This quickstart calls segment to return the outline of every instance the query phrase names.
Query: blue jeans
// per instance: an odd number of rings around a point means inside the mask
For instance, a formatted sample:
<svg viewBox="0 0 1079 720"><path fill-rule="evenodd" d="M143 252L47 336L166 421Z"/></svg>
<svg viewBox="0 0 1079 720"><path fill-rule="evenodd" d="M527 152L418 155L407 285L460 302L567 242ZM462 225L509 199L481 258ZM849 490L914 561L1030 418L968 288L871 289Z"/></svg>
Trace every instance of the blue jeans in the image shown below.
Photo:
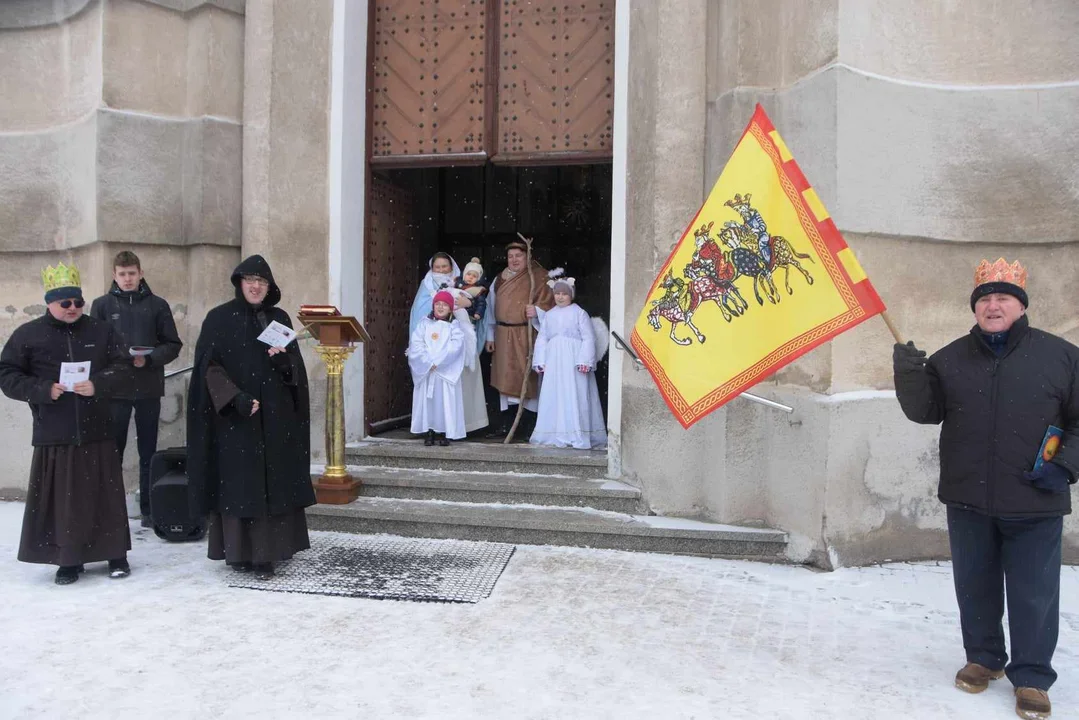
<svg viewBox="0 0 1079 720"><path fill-rule="evenodd" d="M1058 676L1050 665L1058 639L1063 517L1058 516L1015 519L996 518L949 506L947 516L955 587L960 613L963 640L968 662L978 663L992 670L1004 670L1014 687L1032 687L1048 691ZM1009 664L1002 624L1005 607L1005 588L1006 592L1012 657Z"/></svg>
<svg viewBox="0 0 1079 720"><path fill-rule="evenodd" d="M140 490L139 494L141 514L145 517L150 517L150 489L149 485L150 461L156 451L161 403L159 398L133 400L113 400L110 404L113 434L122 464L127 441L130 416L134 409L139 462Z"/></svg>

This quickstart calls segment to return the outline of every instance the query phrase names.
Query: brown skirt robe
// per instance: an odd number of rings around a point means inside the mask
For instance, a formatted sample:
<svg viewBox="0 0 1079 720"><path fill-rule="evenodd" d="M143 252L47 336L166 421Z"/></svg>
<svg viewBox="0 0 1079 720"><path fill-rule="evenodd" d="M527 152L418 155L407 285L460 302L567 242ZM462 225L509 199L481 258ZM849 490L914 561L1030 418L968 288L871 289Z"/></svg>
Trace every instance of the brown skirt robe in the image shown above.
<svg viewBox="0 0 1079 720"><path fill-rule="evenodd" d="M309 536L304 508L296 508L284 514L250 518L245 518L212 512L208 517L207 531L208 539L208 558L214 560L225 560L228 565L271 563L291 559L295 553L310 548ZM212 365L207 369L206 384L212 400L219 411L231 402L240 391L220 366ZM222 479L223 484L229 482L227 477Z"/></svg>
<svg viewBox="0 0 1079 720"><path fill-rule="evenodd" d="M295 553L310 548L305 512L303 508L297 508L292 513L255 518L241 518L227 515L211 514L208 519L208 558L214 560L225 560L228 565L271 563L291 559Z"/></svg>
<svg viewBox="0 0 1079 720"><path fill-rule="evenodd" d="M131 543L121 466L115 443L111 440L79 446L43 446L34 448L18 558L22 562L68 566L125 558Z"/></svg>
<svg viewBox="0 0 1079 720"><path fill-rule="evenodd" d="M512 397L519 397L526 372L529 379L525 391L525 399L538 397L538 376L531 370L528 351L528 337L530 333L535 340L536 333L526 315L527 305L533 304L544 310L549 310L554 305L552 289L547 285L547 272L533 260L534 292L534 302L530 302L530 291L528 274L523 272L513 275L504 272L495 282L495 351L492 357L490 384L502 394Z"/></svg>

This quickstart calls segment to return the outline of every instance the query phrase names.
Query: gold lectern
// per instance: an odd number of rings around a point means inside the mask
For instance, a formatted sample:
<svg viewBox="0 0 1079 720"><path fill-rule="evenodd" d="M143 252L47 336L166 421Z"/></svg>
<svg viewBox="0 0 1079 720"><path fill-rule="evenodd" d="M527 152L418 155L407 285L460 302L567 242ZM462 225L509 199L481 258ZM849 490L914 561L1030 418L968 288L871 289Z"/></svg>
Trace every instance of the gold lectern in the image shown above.
<svg viewBox="0 0 1079 720"><path fill-rule="evenodd" d="M342 316L335 306L305 305L300 308L298 320L320 344L314 350L325 362L327 370L327 389L325 407L325 432L326 464L324 472L314 484L317 502L324 504L347 504L358 497L360 483L348 474L345 462L345 426L343 376L344 365L355 349L355 342L370 342L370 337L355 317Z"/></svg>

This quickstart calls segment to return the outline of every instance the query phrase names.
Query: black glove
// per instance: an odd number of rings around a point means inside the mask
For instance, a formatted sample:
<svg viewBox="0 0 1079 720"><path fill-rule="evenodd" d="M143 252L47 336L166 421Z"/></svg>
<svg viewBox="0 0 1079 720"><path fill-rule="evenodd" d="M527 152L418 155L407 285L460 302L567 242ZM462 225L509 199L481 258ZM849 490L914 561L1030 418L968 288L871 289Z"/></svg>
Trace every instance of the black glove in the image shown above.
<svg viewBox="0 0 1079 720"><path fill-rule="evenodd" d="M292 363L287 351L282 351L284 352L277 353L270 357L271 364L277 371L289 371L292 367Z"/></svg>
<svg viewBox="0 0 1079 720"><path fill-rule="evenodd" d="M924 370L926 363L926 352L917 349L912 341L909 341L905 344L896 343L893 348L893 362L894 372L899 373L920 372Z"/></svg>
<svg viewBox="0 0 1079 720"><path fill-rule="evenodd" d="M248 394L241 392L234 397L232 401L232 405L242 417L250 417L254 406L255 398Z"/></svg>
<svg viewBox="0 0 1079 720"><path fill-rule="evenodd" d="M1051 462L1044 462L1036 471L1024 473L1024 477L1036 488L1043 491L1056 494L1061 494L1069 492L1071 481L1071 477L1069 471L1062 467Z"/></svg>

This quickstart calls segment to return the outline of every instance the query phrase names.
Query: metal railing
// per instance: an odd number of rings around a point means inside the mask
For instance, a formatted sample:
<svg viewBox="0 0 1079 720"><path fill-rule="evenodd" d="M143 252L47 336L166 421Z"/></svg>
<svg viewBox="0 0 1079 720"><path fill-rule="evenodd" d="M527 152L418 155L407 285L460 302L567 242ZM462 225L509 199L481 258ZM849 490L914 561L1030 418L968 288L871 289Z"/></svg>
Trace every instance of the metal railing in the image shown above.
<svg viewBox="0 0 1079 720"><path fill-rule="evenodd" d="M193 366L194 365L171 371L165 373L165 379L184 374L193 371Z"/></svg>

